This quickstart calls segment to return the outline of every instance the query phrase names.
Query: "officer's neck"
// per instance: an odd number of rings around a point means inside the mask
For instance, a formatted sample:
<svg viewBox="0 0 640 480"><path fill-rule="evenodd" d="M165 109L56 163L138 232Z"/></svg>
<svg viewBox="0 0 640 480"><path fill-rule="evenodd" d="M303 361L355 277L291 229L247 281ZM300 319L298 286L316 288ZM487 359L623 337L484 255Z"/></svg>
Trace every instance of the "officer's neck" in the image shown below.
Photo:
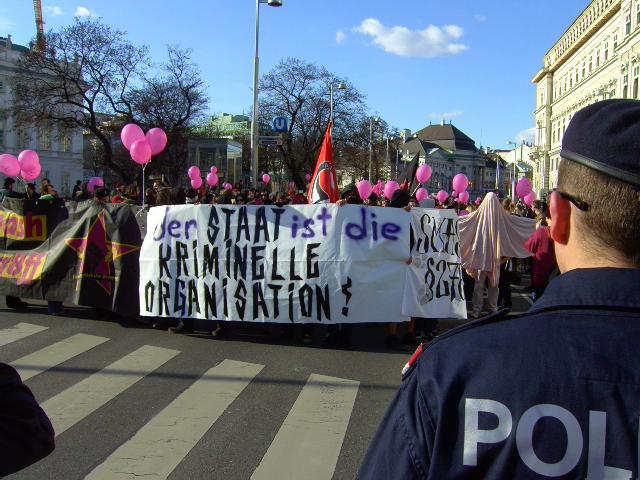
<svg viewBox="0 0 640 480"><path fill-rule="evenodd" d="M608 268L636 268L625 256L610 248L606 248L599 246L593 242L579 242L571 239L566 245L556 244L555 247L558 266L561 273L565 273L572 270L579 269Z"/></svg>

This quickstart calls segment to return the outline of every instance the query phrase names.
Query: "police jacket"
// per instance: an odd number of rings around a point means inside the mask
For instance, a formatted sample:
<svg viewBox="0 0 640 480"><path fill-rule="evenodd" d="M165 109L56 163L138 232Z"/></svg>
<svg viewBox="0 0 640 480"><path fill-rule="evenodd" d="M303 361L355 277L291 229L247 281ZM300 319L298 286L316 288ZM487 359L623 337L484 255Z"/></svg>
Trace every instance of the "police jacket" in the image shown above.
<svg viewBox="0 0 640 480"><path fill-rule="evenodd" d="M0 477L11 474L28 466L43 458L54 450L54 431L48 418L36 401L31 392L22 382L17 372L8 365L0 363Z"/></svg>
<svg viewBox="0 0 640 480"><path fill-rule="evenodd" d="M499 314L465 325L435 340L424 352L406 374L399 390L371 443L359 474L360 479L421 479L444 480L467 479L640 479L640 269L580 269L568 272L552 280L544 294L525 315L509 318Z"/></svg>

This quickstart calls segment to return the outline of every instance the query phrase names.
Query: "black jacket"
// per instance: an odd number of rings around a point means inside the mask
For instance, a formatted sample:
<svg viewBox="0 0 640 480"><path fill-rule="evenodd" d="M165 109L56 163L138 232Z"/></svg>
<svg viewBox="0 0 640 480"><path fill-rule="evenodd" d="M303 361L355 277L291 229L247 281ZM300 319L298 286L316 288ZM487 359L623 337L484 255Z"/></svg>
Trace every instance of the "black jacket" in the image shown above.
<svg viewBox="0 0 640 480"><path fill-rule="evenodd" d="M0 477L16 472L34 463L50 454L55 448L54 440L55 436L53 428L46 414L38 404L30 390L22 382L17 372L8 365L0 363Z"/></svg>

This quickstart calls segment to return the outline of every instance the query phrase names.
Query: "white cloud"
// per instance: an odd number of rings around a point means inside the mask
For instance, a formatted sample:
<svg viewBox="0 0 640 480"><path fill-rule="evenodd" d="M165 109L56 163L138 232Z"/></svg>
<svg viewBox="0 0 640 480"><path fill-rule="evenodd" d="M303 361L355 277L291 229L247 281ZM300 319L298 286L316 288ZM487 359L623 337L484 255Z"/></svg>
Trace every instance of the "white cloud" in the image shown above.
<svg viewBox="0 0 640 480"><path fill-rule="evenodd" d="M457 55L468 49L466 45L454 42L463 36L463 28L453 25L448 25L441 28L431 25L423 30L411 30L406 27L400 26L386 27L378 20L371 17L362 21L360 25L354 28L353 31L373 38L373 43L388 53L404 57L431 58L447 55Z"/></svg>
<svg viewBox="0 0 640 480"><path fill-rule="evenodd" d="M11 33L11 31L15 25L9 18L2 16L0 16L0 35L5 36L9 33Z"/></svg>
<svg viewBox="0 0 640 480"><path fill-rule="evenodd" d="M532 127L521 131L516 134L514 141L519 145L523 143L523 142L527 143L532 144L534 143L536 131L535 127Z"/></svg>
<svg viewBox="0 0 640 480"><path fill-rule="evenodd" d="M343 43L346 39L346 35L347 36L343 30L339 30L336 32L335 39L336 43L339 44Z"/></svg>
<svg viewBox="0 0 640 480"><path fill-rule="evenodd" d="M441 113L430 113L428 116L429 119L442 120L450 120L457 117L464 115L464 111L460 110L454 110L456 111Z"/></svg>
<svg viewBox="0 0 640 480"><path fill-rule="evenodd" d="M63 13L62 8L58 6L49 5L44 7L45 11L48 15L49 15L53 17L57 17L62 15Z"/></svg>
<svg viewBox="0 0 640 480"><path fill-rule="evenodd" d="M475 19L478 23L482 23L486 22L487 18L487 16L478 14L474 16Z"/></svg>
<svg viewBox="0 0 640 480"><path fill-rule="evenodd" d="M74 16L77 17L89 17L96 16L95 13L91 12L88 8L82 6L78 6L76 9Z"/></svg>

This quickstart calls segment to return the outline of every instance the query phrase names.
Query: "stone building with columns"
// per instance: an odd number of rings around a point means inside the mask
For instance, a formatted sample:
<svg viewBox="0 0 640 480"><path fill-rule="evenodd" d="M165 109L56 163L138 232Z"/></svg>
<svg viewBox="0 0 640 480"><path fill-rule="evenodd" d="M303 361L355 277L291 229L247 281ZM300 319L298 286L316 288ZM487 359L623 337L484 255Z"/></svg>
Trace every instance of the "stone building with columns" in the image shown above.
<svg viewBox="0 0 640 480"><path fill-rule="evenodd" d="M542 67L532 80L536 87L536 109L534 115L536 131L535 143L531 156L536 166L533 176L535 190L542 194L556 187L561 143L566 128L574 113L588 105L604 99L619 98L639 99L640 63L640 0L592 0L545 55Z"/></svg>

